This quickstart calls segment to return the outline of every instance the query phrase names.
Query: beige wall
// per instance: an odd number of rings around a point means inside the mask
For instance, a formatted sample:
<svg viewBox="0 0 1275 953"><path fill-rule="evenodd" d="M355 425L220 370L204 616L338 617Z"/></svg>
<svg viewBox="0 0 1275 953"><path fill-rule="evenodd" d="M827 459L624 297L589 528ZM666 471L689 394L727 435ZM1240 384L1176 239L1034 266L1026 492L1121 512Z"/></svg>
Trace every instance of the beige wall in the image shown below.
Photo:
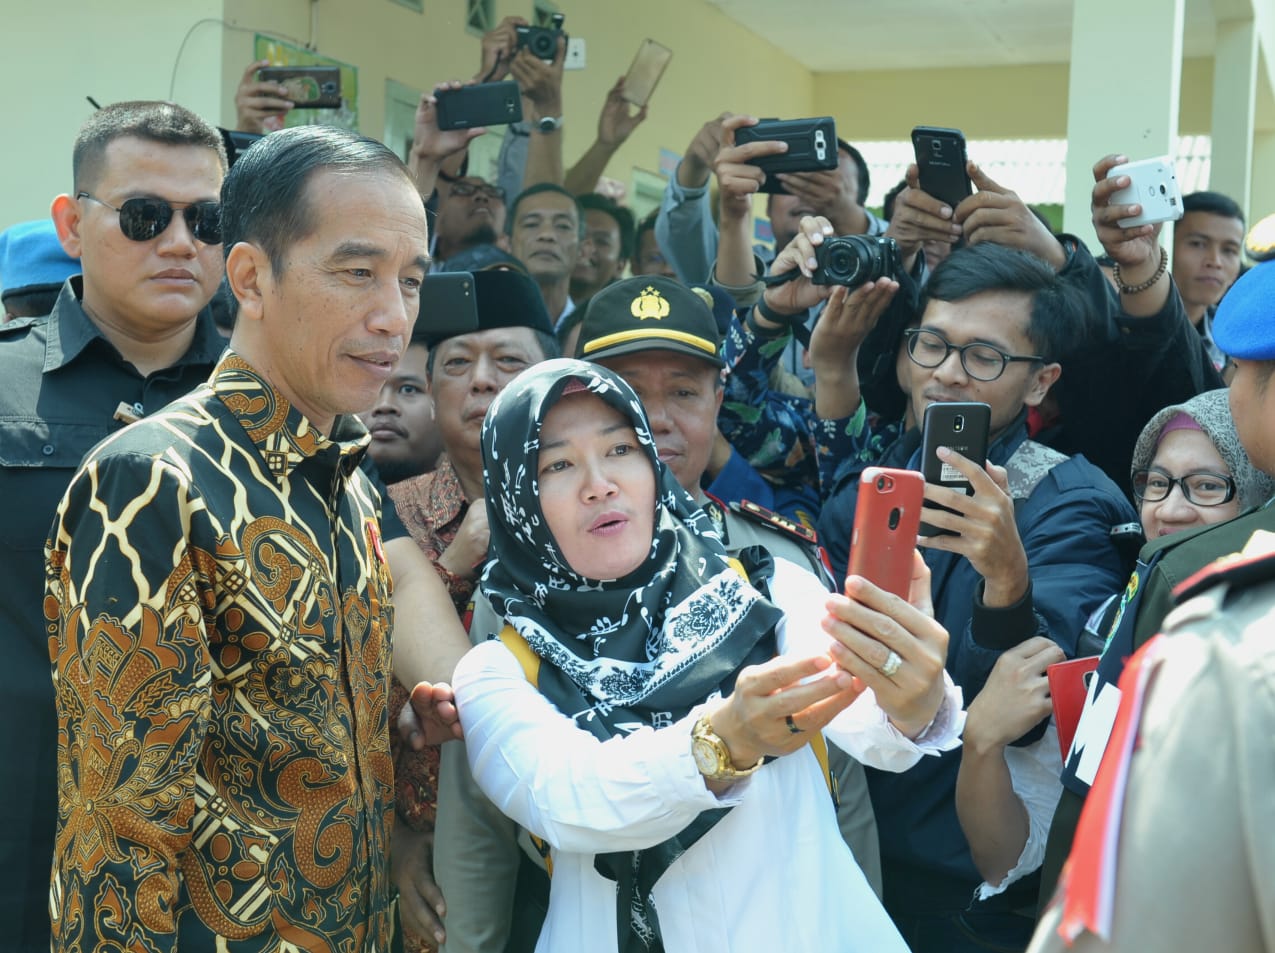
<svg viewBox="0 0 1275 953"><path fill-rule="evenodd" d="M478 42L462 25L463 0L427 0L423 15L388 0L181 0L113 0L108 4L77 0L47 0L6 11L6 29L0 32L0 72L11 95L6 103L5 187L0 190L0 227L45 214L51 197L69 187L69 149L78 125L91 109L83 98L88 93L104 103L127 98L174 98L210 119L233 123L233 91L252 53L253 31L279 32L359 67L361 126L369 135L383 136L385 79L424 89L443 78L469 78L477 68ZM592 141L597 113L608 86L625 71L642 38L649 36L675 49L675 57L651 104L650 117L612 162L607 174L628 182L634 167L656 171L661 147L682 153L702 122L726 109L769 115L831 114L851 139L905 139L912 125L922 122L960 126L972 138L1063 137L1066 130L1067 65L920 71L907 70L813 74L768 43L744 30L703 0L592 0L574 5L561 1L570 31L588 41L588 69L566 74L566 156L569 164ZM1212 61L1195 59L1183 64L1180 132L1210 132ZM529 13L530 0L499 0L496 14ZM185 36L187 43L174 70L174 60Z"/></svg>
<svg viewBox="0 0 1275 953"><path fill-rule="evenodd" d="M1066 138L1067 130L1068 64L928 70L869 71L861 73L820 73L815 75L813 106L817 113L835 116L841 135L864 140L906 140L913 125L926 124L961 128L969 139L1036 138ZM1179 130L1181 134L1209 134L1212 88L1212 60L1188 58L1183 65Z"/></svg>
<svg viewBox="0 0 1275 953"><path fill-rule="evenodd" d="M173 98L208 118L218 115L221 92L219 87L221 30L216 23L195 24L202 19L221 17L221 0L109 0L42 0L38 3L5 4L0 40L0 86L5 90L3 179L0 188L0 230L15 222L47 216L52 197L71 188L71 149L78 127L94 109L84 98L89 94L102 104L131 99L166 99ZM175 73L173 68L179 47L193 26Z"/></svg>

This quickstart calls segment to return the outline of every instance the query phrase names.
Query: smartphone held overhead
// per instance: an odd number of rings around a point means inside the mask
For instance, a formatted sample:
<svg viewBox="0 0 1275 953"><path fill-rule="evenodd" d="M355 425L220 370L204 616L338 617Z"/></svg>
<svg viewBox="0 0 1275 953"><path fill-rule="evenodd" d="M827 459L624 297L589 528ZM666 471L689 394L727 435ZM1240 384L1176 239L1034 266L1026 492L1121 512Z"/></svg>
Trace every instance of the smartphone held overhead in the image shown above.
<svg viewBox="0 0 1275 953"><path fill-rule="evenodd" d="M441 89L435 95L437 106L437 123L440 130L466 129L509 124L520 121L523 117L519 86L514 80L503 81L464 86L454 89Z"/></svg>
<svg viewBox="0 0 1275 953"><path fill-rule="evenodd" d="M965 198L974 193L968 174L966 141L960 129L924 126L917 126L911 131L920 187L925 193L943 202L953 209Z"/></svg>
<svg viewBox="0 0 1275 953"><path fill-rule="evenodd" d="M1118 223L1123 229L1169 221L1177 221L1183 217L1182 197L1171 157L1162 156L1122 164L1112 167L1107 174L1108 179L1124 176L1129 176L1130 185L1111 194L1108 205L1141 205L1139 215L1119 219Z"/></svg>
<svg viewBox="0 0 1275 953"><path fill-rule="evenodd" d="M646 105L659 82L673 55L671 50L651 39L646 39L639 49L624 79L623 98L632 105L642 107Z"/></svg>
<svg viewBox="0 0 1275 953"><path fill-rule="evenodd" d="M756 166L767 174L759 191L767 193L787 193L777 176L781 173L790 173L835 170L838 166L838 145L834 119L830 116L792 120L762 119L754 125L741 127L735 131L736 146L756 141L784 141L787 145L786 151L749 160L749 164Z"/></svg>
<svg viewBox="0 0 1275 953"><path fill-rule="evenodd" d="M286 96L297 108L316 109L338 109L341 105L341 80L339 67L316 66L312 67L272 67L262 67L257 74L258 80L279 83L286 89Z"/></svg>
<svg viewBox="0 0 1275 953"><path fill-rule="evenodd" d="M922 475L914 471L869 466L861 475L852 533L847 574L863 577L880 588L906 599L909 592L923 499L924 481Z"/></svg>

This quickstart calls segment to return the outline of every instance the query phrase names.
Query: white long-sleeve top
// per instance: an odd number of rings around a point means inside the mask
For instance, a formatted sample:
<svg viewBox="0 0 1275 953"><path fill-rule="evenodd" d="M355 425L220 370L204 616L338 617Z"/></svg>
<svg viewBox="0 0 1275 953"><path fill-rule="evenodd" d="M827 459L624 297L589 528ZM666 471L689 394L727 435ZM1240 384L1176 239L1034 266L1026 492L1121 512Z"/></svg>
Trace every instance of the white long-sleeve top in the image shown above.
<svg viewBox="0 0 1275 953"><path fill-rule="evenodd" d="M615 885L594 870L594 854L648 848L679 832L704 810L731 805L734 809L668 868L653 890L667 953L778 950L906 952L906 947L840 837L823 773L809 745L768 764L718 797L708 789L692 758L690 734L699 710L662 729L645 728L603 742L575 725L529 683L513 654L496 640L475 647L457 666L454 687L474 778L489 798L514 820L551 844L554 862L549 912L536 949L558 953L608 953L617 949ZM902 772L926 755L956 747L963 722L960 690L947 679L947 694L934 723L915 744L892 727L868 690L824 730L829 740L870 766ZM771 594L786 617L777 630L779 653L799 657L827 653L830 638L820 627L828 594L815 577L792 563L777 559Z"/></svg>

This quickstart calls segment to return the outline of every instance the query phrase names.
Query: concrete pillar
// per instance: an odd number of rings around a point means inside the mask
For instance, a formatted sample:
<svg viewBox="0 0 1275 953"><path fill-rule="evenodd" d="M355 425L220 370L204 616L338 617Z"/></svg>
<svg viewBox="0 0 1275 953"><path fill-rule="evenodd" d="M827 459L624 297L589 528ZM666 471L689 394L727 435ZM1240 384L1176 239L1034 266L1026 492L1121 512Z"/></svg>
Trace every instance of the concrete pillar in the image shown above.
<svg viewBox="0 0 1275 953"><path fill-rule="evenodd" d="M1064 229L1098 249L1090 218L1093 164L1106 153L1123 153L1133 160L1173 153L1178 129L1184 0L1074 0L1067 129L1068 142Z"/></svg>
<svg viewBox="0 0 1275 953"><path fill-rule="evenodd" d="M1252 177L1248 208L1250 225L1268 214L1275 213L1275 154L1275 131L1257 132L1253 138L1252 167L1263 172Z"/></svg>
<svg viewBox="0 0 1275 953"><path fill-rule="evenodd" d="M1217 24L1212 108L1210 189L1231 196L1244 210L1249 211L1253 151L1258 57L1258 37L1253 18L1219 20Z"/></svg>

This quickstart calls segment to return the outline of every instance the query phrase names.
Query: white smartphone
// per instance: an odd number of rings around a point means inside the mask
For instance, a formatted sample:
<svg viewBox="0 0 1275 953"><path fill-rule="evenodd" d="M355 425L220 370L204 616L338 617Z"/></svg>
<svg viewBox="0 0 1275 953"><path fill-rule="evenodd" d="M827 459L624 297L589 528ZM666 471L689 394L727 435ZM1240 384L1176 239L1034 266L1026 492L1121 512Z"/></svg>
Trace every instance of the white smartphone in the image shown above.
<svg viewBox="0 0 1275 953"><path fill-rule="evenodd" d="M1142 214L1118 220L1118 224L1124 228L1177 220L1183 217L1182 198L1171 157L1162 156L1127 163L1113 167L1107 174L1107 178L1128 175L1131 181L1130 187L1113 192L1109 200L1110 205L1141 204Z"/></svg>

